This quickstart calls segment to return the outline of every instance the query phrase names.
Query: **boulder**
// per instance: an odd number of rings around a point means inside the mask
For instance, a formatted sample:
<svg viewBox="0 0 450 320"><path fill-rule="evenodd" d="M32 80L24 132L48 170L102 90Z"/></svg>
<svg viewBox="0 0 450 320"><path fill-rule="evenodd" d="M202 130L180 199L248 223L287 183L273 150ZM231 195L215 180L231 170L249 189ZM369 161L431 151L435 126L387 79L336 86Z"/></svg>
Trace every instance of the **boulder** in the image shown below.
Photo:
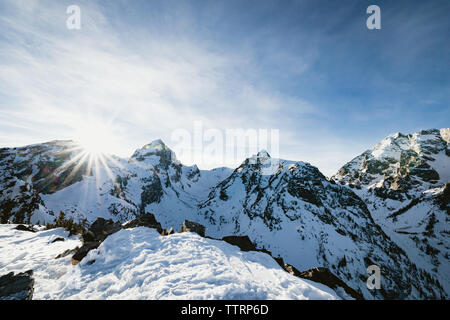
<svg viewBox="0 0 450 320"><path fill-rule="evenodd" d="M122 229L122 226L120 222L115 222L111 219L107 220L103 218L97 218L95 222L89 227L87 231L83 233L83 246L76 251L72 258L72 264L75 265L79 263L88 253L90 251L99 247L102 242L110 235L115 233Z"/></svg>
<svg viewBox="0 0 450 320"><path fill-rule="evenodd" d="M0 300L31 300L33 295L34 288L34 284L33 271L29 270L24 272L16 274L12 272L0 277Z"/></svg>
<svg viewBox="0 0 450 320"><path fill-rule="evenodd" d="M73 256L72 259L72 265L76 265L77 264L87 255L89 251L96 249L100 246L101 242L100 241L98 242L88 242L84 244L81 248L79 248Z"/></svg>
<svg viewBox="0 0 450 320"><path fill-rule="evenodd" d="M256 247L251 241L248 236L227 236L222 238L222 240L230 244L237 246L243 251L257 251Z"/></svg>
<svg viewBox="0 0 450 320"><path fill-rule="evenodd" d="M122 229L121 223L117 222L113 222L111 219L107 220L103 218L98 218L89 228L83 235L83 239L85 243L90 242L102 242L108 236Z"/></svg>
<svg viewBox="0 0 450 320"><path fill-rule="evenodd" d="M286 271L291 274L294 275L294 273L290 271L287 267L287 266L291 266L287 264L286 265L282 257L274 257L274 260Z"/></svg>
<svg viewBox="0 0 450 320"><path fill-rule="evenodd" d="M14 229L21 231L36 232L36 230L31 226L26 226L21 224L19 225Z"/></svg>
<svg viewBox="0 0 450 320"><path fill-rule="evenodd" d="M163 236L165 236L170 235L175 233L173 227L171 227L171 228L167 230L168 229L164 229L161 234Z"/></svg>
<svg viewBox="0 0 450 320"><path fill-rule="evenodd" d="M205 232L206 228L202 225L198 223L185 220L181 228L180 232L194 232L198 234L203 237L205 236Z"/></svg>
<svg viewBox="0 0 450 320"><path fill-rule="evenodd" d="M52 242L51 240L51 243L60 242L61 240L61 242L65 241L65 239L61 237L59 237L55 238Z"/></svg>
<svg viewBox="0 0 450 320"><path fill-rule="evenodd" d="M126 222L123 226L123 228L132 228L142 226L156 229L160 234L163 233L163 229L161 225L156 219L154 215L150 213L140 214L136 219Z"/></svg>

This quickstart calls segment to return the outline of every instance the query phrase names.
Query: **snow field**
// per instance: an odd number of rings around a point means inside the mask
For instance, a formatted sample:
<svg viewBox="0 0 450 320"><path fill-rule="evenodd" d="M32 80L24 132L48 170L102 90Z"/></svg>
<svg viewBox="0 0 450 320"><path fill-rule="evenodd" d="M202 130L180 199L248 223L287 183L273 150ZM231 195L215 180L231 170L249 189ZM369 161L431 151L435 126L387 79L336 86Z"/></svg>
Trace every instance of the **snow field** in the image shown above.
<svg viewBox="0 0 450 320"><path fill-rule="evenodd" d="M154 230L144 227L122 230L108 237L97 250L91 251L80 264L72 267L70 256L54 260L55 256L82 243L75 237L68 239L65 230L58 229L33 233L14 230L14 225L0 225L0 275L12 271L18 272L33 269L36 281L35 286L34 299L340 299L333 291L325 286L295 277L284 271L269 255L258 252L243 252L237 247L218 240L204 238L192 233L184 233L163 237ZM64 237L67 241L51 243L56 237Z"/></svg>

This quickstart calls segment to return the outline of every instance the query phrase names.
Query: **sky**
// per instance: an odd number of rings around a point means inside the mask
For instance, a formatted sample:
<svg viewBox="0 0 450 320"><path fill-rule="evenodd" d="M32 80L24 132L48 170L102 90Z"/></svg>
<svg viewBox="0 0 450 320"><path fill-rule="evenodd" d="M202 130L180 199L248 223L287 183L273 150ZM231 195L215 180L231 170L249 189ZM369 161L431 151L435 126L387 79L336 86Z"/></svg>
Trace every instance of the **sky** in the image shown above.
<svg viewBox="0 0 450 320"><path fill-rule="evenodd" d="M100 1L0 0L0 147L13 147L60 139L84 140L88 143L102 141L108 152L125 157L149 142L160 138L177 153L173 132L180 129L193 132L194 124L200 122L205 129L279 129L279 158L311 162L329 177L354 157L375 145L386 136L394 132L411 133L424 129L450 127L450 0L418 1L343 0L339 1L306 0L302 1L168 0ZM366 26L367 6L377 4L381 10L381 30L369 30ZM68 5L78 5L81 10L81 28L73 30L66 27ZM214 166L232 166L236 163L218 162ZM197 165L206 169L213 166L206 161ZM182 155L178 158L186 164L192 164Z"/></svg>

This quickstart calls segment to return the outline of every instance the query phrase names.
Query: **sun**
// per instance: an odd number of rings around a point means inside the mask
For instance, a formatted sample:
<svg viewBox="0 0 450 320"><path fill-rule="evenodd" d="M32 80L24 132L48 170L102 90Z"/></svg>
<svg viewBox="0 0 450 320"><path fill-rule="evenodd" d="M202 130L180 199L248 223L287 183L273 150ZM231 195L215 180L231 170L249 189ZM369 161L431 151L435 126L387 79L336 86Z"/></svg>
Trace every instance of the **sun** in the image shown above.
<svg viewBox="0 0 450 320"><path fill-rule="evenodd" d="M86 136L79 137L76 141L80 146L82 150L91 156L97 157L104 154L108 154L109 152L108 148L109 149L103 139L99 138L99 137L94 135L86 134Z"/></svg>
<svg viewBox="0 0 450 320"><path fill-rule="evenodd" d="M89 120L81 123L77 126L75 134L75 142L79 145L82 150L90 156L95 157L102 155L110 155L114 153L116 149L116 145L118 140L111 125L100 121L96 122Z"/></svg>
<svg viewBox="0 0 450 320"><path fill-rule="evenodd" d="M106 175L111 181L115 181L115 177L112 171L113 167L123 167L119 161L113 156L119 148L119 135L116 134L117 130L111 124L111 122L97 121L93 121L91 117L80 121L74 125L73 137L74 147L64 151L72 153L72 158L59 170L64 170L72 166L72 168L67 180L81 170L86 176L95 175L97 183Z"/></svg>

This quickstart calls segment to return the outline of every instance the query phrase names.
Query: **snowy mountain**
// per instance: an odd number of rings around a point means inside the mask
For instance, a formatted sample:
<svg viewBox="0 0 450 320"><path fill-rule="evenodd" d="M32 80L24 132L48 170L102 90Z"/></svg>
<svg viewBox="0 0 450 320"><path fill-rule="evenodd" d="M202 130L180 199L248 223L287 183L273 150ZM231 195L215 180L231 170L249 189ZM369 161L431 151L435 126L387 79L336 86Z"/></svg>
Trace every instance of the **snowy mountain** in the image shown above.
<svg viewBox="0 0 450 320"><path fill-rule="evenodd" d="M69 141L54 141L46 143L17 148L6 148L0 149L0 222L5 223L10 219L20 222L35 222L40 219L53 221L52 214L46 207L41 196L48 194L52 194L76 182L83 180L83 175L87 170L87 162L75 161L81 159L79 147Z"/></svg>
<svg viewBox="0 0 450 320"><path fill-rule="evenodd" d="M414 264L434 275L440 281L446 292L450 292L450 231L449 227L450 215L450 129L434 129L406 135L400 133L392 134L384 139L372 149L365 152L342 167L332 179L349 187L364 200L368 207L374 220L392 240L406 252Z"/></svg>
<svg viewBox="0 0 450 320"><path fill-rule="evenodd" d="M110 218L121 221L130 220L145 209L149 211L156 209L165 216L168 224L176 222L180 226L185 217L185 210L195 212L197 203L207 196L210 189L232 172L230 168L219 168L211 170L200 170L195 166L183 166L176 158L174 153L159 139L138 150L128 159L106 156L94 160L72 141L57 141L18 148L0 148L0 188L0 222L5 223L9 220L16 223L43 223L53 221L61 210L78 220L86 219L91 223L98 217Z"/></svg>
<svg viewBox="0 0 450 320"><path fill-rule="evenodd" d="M15 230L16 225L0 225L0 274L21 271L25 268L34 270L34 288L33 299L339 299L335 292L325 286L295 277L284 271L269 255L258 252L241 252L238 247L220 241L203 238L193 233L183 233L162 237L153 229L142 227L121 230L107 238L98 249L94 250L78 265L72 267L70 255L57 257L64 252L82 244L76 236L69 237L67 232L60 228L33 233Z"/></svg>
<svg viewBox="0 0 450 320"><path fill-rule="evenodd" d="M446 298L449 294L448 281L442 274L448 274L448 255L444 249L448 244L444 206L445 198L444 184L448 153L448 129L424 134L418 134L407 153L407 160L401 160L406 142L403 138L390 148L388 141L380 144L374 154L367 152L359 159L355 159L329 181L317 168L307 163L272 158L265 150L246 160L237 169L221 168L200 171L196 166L184 166L161 140L156 140L137 150L127 159L107 156L92 158L71 141L57 141L19 148L0 148L0 217L2 222L25 223L52 222L61 210L77 221L93 222L99 217L124 222L132 219L141 213L152 212L164 228L180 228L185 219L203 224L206 228L206 235L217 238L230 235L248 235L258 248L268 250L299 270L324 266L367 299L403 298L432 299ZM430 209L437 207L433 231L439 236L417 235L419 244L422 236L427 238L431 246L441 251L435 255L440 263L437 271L433 269L433 252L424 252L420 262L412 235L397 232L397 228L386 227L387 216L405 207L417 193L421 195L420 205ZM382 290L369 290L366 285L367 267L374 264L382 269ZM378 188L380 179L392 186L401 185L405 192L388 188ZM405 175L389 178L388 172L406 172L410 177L404 183ZM393 216L404 226L403 218L410 215L398 213ZM375 193L394 195L389 197L374 196ZM420 206L412 204L407 210L416 210ZM423 182L424 190L420 189L417 181ZM420 210L410 216L421 216Z"/></svg>
<svg viewBox="0 0 450 320"><path fill-rule="evenodd" d="M428 274L416 269L401 249L391 241L373 220L364 202L348 188L330 182L314 167L307 163L270 158L267 153L262 153L246 160L227 178L211 191L208 199L200 205L200 215L209 222L207 232L214 236L220 236L226 234L246 234L258 245L283 258L298 269L303 270L316 266L325 266L366 298L400 298L440 297L442 290L434 285L434 281ZM368 290L364 279L367 279L367 267L374 264L380 266L383 274L383 288L390 288L376 292ZM416 279L420 277L424 279L419 286Z"/></svg>

